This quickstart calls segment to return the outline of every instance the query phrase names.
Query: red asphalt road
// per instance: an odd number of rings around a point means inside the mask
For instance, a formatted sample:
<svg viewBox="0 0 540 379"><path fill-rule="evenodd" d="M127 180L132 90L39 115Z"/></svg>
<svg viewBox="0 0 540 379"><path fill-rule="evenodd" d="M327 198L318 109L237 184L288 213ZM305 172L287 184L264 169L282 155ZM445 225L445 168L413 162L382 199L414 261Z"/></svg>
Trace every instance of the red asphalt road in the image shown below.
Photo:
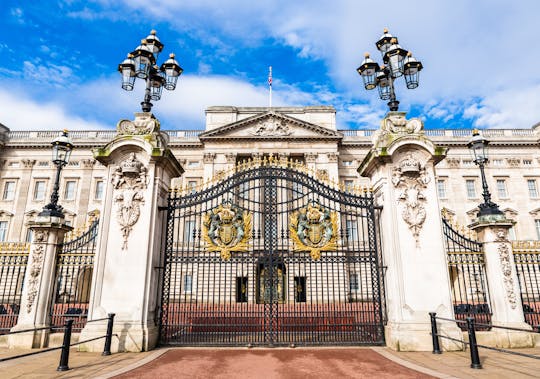
<svg viewBox="0 0 540 379"><path fill-rule="evenodd" d="M368 348L334 348L260 349L205 349L180 348L170 350L153 361L138 368L116 377L117 379L138 378L160 379L165 378L314 378L334 379L333 378L390 378L396 379L427 378L433 377L402 366L393 362L374 351Z"/></svg>

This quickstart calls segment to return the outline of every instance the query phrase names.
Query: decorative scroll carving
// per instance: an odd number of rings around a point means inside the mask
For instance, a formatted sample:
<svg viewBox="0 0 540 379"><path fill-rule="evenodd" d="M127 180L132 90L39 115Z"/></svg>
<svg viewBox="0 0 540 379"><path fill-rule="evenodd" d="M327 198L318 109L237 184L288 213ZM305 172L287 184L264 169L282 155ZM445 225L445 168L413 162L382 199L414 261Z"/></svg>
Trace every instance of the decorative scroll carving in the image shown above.
<svg viewBox="0 0 540 379"><path fill-rule="evenodd" d="M426 218L426 210L424 205L427 201L426 196L421 192L426 188L430 180L425 168L421 164L411 153L407 157L400 161L398 165L394 169L392 180L393 186L401 190L397 200L404 205L402 213L402 218L408 225L418 245L419 241L419 235Z"/></svg>
<svg viewBox="0 0 540 379"><path fill-rule="evenodd" d="M380 129L373 133L373 144L377 146L387 141L389 135L396 134L420 134L423 130L423 123L421 119L415 118L407 120L404 112L391 112L388 116L383 119L381 125Z"/></svg>
<svg viewBox="0 0 540 379"><path fill-rule="evenodd" d="M310 255L313 260L319 260L323 251L333 251L337 249L337 236L338 232L337 219L337 212L333 212L316 203L312 203L301 209L293 213L290 217L290 228L291 238L294 243L296 251L309 251Z"/></svg>
<svg viewBox="0 0 540 379"><path fill-rule="evenodd" d="M306 163L315 163L317 159L318 155L317 153L305 153L305 159Z"/></svg>
<svg viewBox="0 0 540 379"><path fill-rule="evenodd" d="M338 161L338 156L339 154L335 152L330 152L332 153L327 153L327 155L328 161L334 163Z"/></svg>
<svg viewBox="0 0 540 379"><path fill-rule="evenodd" d="M94 159L82 159L81 161L83 168L88 169L93 167L96 162L96 160Z"/></svg>
<svg viewBox="0 0 540 379"><path fill-rule="evenodd" d="M46 244L48 237L48 232L43 230L37 230L34 235L33 243L34 247L32 251L32 262L29 268L29 273L27 300L27 313L31 312L36 298L39 291L40 276L42 269Z"/></svg>
<svg viewBox="0 0 540 379"><path fill-rule="evenodd" d="M248 212L243 210L228 202L226 202L204 215L203 220L202 229L203 239L206 243L207 252L219 252L222 259L226 261L230 260L231 256L231 252L243 252L248 250L248 243L251 238L252 230L252 215Z"/></svg>
<svg viewBox="0 0 540 379"><path fill-rule="evenodd" d="M35 165L36 161L37 160L27 159L22 159L21 161L23 164L24 168L31 168Z"/></svg>
<svg viewBox="0 0 540 379"><path fill-rule="evenodd" d="M497 248L499 255L503 276L503 280L506 292L507 297L512 309L515 309L517 306L517 299L516 294L514 290L514 284L512 276L512 268L510 260L510 253L509 242L507 236L507 231L504 229L497 229L496 232L496 241L500 243L498 243Z"/></svg>
<svg viewBox="0 0 540 379"><path fill-rule="evenodd" d="M151 113L142 112L140 113L136 113L136 117L134 121L126 120L122 120L118 122L117 127L117 131L118 135L147 135L159 130L159 121L153 117Z"/></svg>
<svg viewBox="0 0 540 379"><path fill-rule="evenodd" d="M460 166L460 159L458 158L446 158L446 160L445 160L448 166L448 167L457 168Z"/></svg>
<svg viewBox="0 0 540 379"><path fill-rule="evenodd" d="M251 134L258 136L287 136L293 133L292 132L287 125L284 120L280 120L275 118L269 118L260 121L252 130Z"/></svg>
<svg viewBox="0 0 540 379"><path fill-rule="evenodd" d="M123 239L122 250L127 249L127 240L132 229L138 220L140 215L140 208L144 203L144 191L147 187L148 181L147 168L136 157L135 153L131 153L128 159L125 160L116 168L111 180L113 187L118 192L114 197L114 201L117 207L116 219L121 227Z"/></svg>
<svg viewBox="0 0 540 379"><path fill-rule="evenodd" d="M207 163L213 163L216 155L215 153L204 153L203 158L203 163L209 164Z"/></svg>

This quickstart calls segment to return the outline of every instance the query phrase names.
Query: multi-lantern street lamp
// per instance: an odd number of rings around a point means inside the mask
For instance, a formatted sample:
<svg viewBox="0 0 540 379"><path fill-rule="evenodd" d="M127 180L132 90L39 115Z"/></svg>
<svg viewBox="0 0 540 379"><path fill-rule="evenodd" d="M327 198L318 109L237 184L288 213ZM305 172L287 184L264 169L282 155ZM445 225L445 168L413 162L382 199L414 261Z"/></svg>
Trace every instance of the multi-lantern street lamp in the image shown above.
<svg viewBox="0 0 540 379"><path fill-rule="evenodd" d="M175 59L175 54L170 54L168 59L160 66L157 66L157 59L164 46L156 35L156 31L152 30L150 33L133 52L129 53L127 57L123 62L119 64L118 70L122 75L122 88L127 91L133 90L136 77L145 80L146 86L144 100L141 104L143 112L150 112L153 105L150 100L158 101L161 97L163 87L172 92L176 87L178 77L182 74L183 70Z"/></svg>
<svg viewBox="0 0 540 379"><path fill-rule="evenodd" d="M73 142L69 139L67 130L63 130L62 135L52 140L52 162L56 165L57 169L55 181L49 204L45 205L39 216L54 217L63 218L64 216L62 206L58 204L59 194L58 195L59 189L60 176L62 168L68 164L73 146Z"/></svg>
<svg viewBox="0 0 540 379"><path fill-rule="evenodd" d="M377 87L379 91L379 95L382 100L389 100L388 105L391 111L398 111L399 101L396 99L394 81L400 76L404 76L407 88L413 89L419 86L419 73L423 68L422 63L414 58L411 53L401 47L398 43L397 37L391 35L386 28L384 33L380 39L376 42L376 47L381 53L383 59L384 65L379 66L379 64L370 58L369 52L365 54L365 59L357 69L357 72L363 77L365 90L371 90Z"/></svg>
<svg viewBox="0 0 540 379"><path fill-rule="evenodd" d="M499 208L497 204L492 201L485 174L485 165L488 161L488 147L489 141L482 136L477 129L474 129L472 137L467 145L471 152L474 163L479 166L481 174L482 186L483 190L482 195L485 203L479 204L479 212L477 213L477 217L486 216L500 216L504 214Z"/></svg>

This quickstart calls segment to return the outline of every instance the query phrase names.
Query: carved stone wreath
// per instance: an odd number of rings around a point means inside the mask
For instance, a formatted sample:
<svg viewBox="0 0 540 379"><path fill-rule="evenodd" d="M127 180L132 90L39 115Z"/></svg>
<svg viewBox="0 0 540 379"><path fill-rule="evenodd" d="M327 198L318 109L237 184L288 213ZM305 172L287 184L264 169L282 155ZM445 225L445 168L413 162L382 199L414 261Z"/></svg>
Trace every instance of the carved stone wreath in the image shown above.
<svg viewBox="0 0 540 379"><path fill-rule="evenodd" d="M139 219L140 213L140 208L144 203L144 191L147 187L148 181L147 168L137 158L135 153L131 153L128 159L124 160L115 170L112 176L111 181L116 193L113 198L116 205L116 219L120 226L123 239L122 250L127 249L127 241L133 227Z"/></svg>
<svg viewBox="0 0 540 379"><path fill-rule="evenodd" d="M427 188L430 178L427 174L425 167L411 154L402 159L394 169L391 181L395 187L400 190L397 201L403 205L402 217L409 227L417 244L419 243L419 234L422 228L426 218L426 213L425 204L427 201L426 197L422 191Z"/></svg>
<svg viewBox="0 0 540 379"><path fill-rule="evenodd" d="M118 135L147 135L159 130L159 121L152 117L151 113L137 113L134 121L126 120L121 120L117 125L117 131Z"/></svg>

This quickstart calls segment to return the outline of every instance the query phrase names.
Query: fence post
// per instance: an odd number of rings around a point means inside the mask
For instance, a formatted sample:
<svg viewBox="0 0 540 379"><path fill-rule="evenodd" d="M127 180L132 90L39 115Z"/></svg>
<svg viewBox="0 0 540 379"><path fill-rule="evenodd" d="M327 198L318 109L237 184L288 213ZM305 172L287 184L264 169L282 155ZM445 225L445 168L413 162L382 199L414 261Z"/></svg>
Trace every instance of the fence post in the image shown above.
<svg viewBox="0 0 540 379"><path fill-rule="evenodd" d="M433 349L432 353L435 354L442 354L440 347L439 339L436 322L436 312L430 312L429 315L430 315L431 323L431 329L432 339Z"/></svg>
<svg viewBox="0 0 540 379"><path fill-rule="evenodd" d="M69 319L65 321L64 330L64 335L59 366L58 365L57 371L65 371L69 370L68 362L69 358L69 353L71 341L71 335L72 329L73 319Z"/></svg>
<svg viewBox="0 0 540 379"><path fill-rule="evenodd" d="M471 363L470 367L474 369L481 369L482 367L479 356L477 343L476 339L475 328L475 322L474 318L466 317L470 348Z"/></svg>
<svg viewBox="0 0 540 379"><path fill-rule="evenodd" d="M115 314L113 313L109 313L108 316L108 320L106 336L105 340L104 349L102 355L103 356L111 355L111 350L110 352L112 339L113 326Z"/></svg>

